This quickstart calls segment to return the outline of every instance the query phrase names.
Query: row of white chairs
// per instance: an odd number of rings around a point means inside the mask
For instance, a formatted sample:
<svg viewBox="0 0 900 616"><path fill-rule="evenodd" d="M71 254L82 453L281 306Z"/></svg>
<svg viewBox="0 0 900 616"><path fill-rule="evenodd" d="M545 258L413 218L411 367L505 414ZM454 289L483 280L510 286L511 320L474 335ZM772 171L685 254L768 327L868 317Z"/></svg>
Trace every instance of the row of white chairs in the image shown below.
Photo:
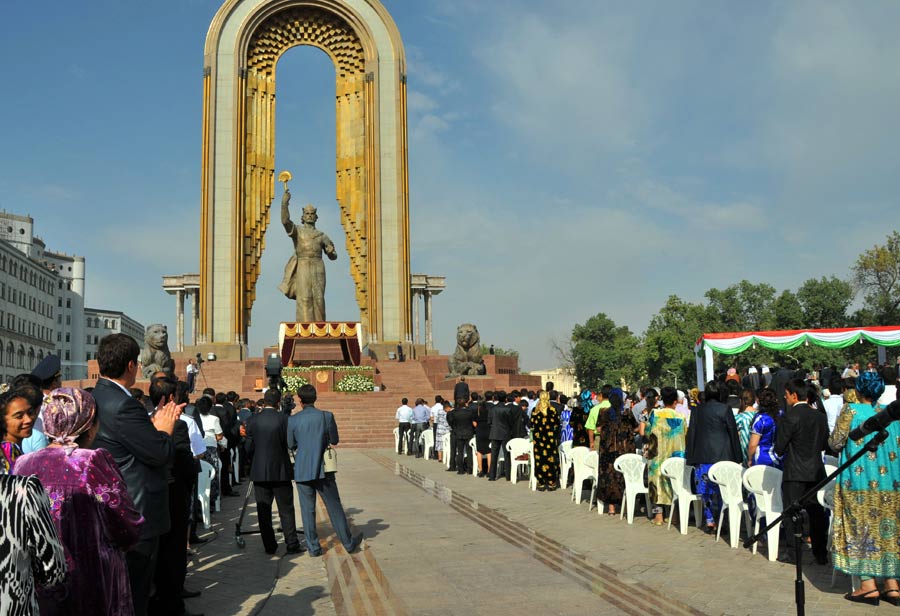
<svg viewBox="0 0 900 616"><path fill-rule="evenodd" d="M528 472L531 490L536 490L537 486L534 467L533 445L527 438L515 438L507 442L505 450L501 450L498 462L498 473L504 468L507 460L512 460L516 462L516 467L510 475L512 484L517 483L519 472ZM430 458L434 450L434 433L430 430L425 430L419 438L419 446L425 457ZM450 433L445 433L442 437L443 464L449 469L452 455L446 455L450 450ZM467 443L471 457L472 475L477 477L479 470L476 463L476 440L473 436ZM395 451L399 450L403 453L407 452L407 443L400 443L399 428L393 428ZM517 458L527 455L527 460L521 460Z"/></svg>
<svg viewBox="0 0 900 616"><path fill-rule="evenodd" d="M716 541L720 540L722 523L728 514L729 542L732 548L738 548L741 517L744 522L748 536L758 534L763 517L769 521L780 515L784 510L781 493L782 471L770 466L754 466L747 469L734 462L725 461L713 464L708 473L710 480L719 485L722 501ZM695 522L700 529L703 525L701 497L692 491L691 484L694 467L686 464L683 457L670 457L662 463L661 472L668 480L672 488L673 497L668 523L669 530L677 508L680 534L686 535L692 508ZM580 503L584 481L591 481L591 493L589 503L593 501L596 488L598 453L586 447L573 447L570 440L560 445L561 467L561 484L564 488L570 466L574 468L573 502ZM640 494L644 496L648 513L651 509L648 488L644 481L646 462L641 455L628 453L620 456L614 461L614 469L624 475L625 487L620 518L627 516L628 523L633 524L635 501ZM775 527L767 531L768 559L773 562L778 557L779 529ZM818 492L818 501L826 510L833 511L834 480ZM748 505L744 498L743 489L755 497L756 513L752 526ZM825 456L826 474L830 474L837 467L837 458ZM603 514L603 503L598 501L598 514ZM755 542L751 551L755 554L757 546ZM831 532L829 527L829 550Z"/></svg>

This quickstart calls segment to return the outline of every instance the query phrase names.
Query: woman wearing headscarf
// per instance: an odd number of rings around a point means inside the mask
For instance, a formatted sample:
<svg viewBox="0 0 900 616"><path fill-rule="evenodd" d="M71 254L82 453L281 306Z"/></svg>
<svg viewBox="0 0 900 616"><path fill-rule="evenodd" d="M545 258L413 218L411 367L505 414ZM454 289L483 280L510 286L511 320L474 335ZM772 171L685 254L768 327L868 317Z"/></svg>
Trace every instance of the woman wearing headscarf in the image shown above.
<svg viewBox="0 0 900 616"><path fill-rule="evenodd" d="M89 450L99 427L95 401L89 392L73 388L54 389L46 398L41 411L45 433L50 442L47 448L21 457L16 464L15 474L34 475L40 480L49 496L52 519L63 545L69 574L64 583L39 590L41 614L128 616L134 614L125 554L138 540L143 519L132 502L121 474L111 454L103 449Z"/></svg>
<svg viewBox="0 0 900 616"><path fill-rule="evenodd" d="M608 508L608 515L615 516L615 506L620 504L624 493L624 476L612 467L616 458L625 453L632 453L636 450L634 438L638 425L632 412L625 408L622 389L613 388L609 396L610 407L601 411L597 418L595 442L598 452L597 500L606 503Z"/></svg>
<svg viewBox="0 0 900 616"><path fill-rule="evenodd" d="M558 447L559 441L560 418L556 410L550 403L549 391L540 391L539 400L532 412L530 421L532 434L535 476L538 491L557 490L560 472Z"/></svg>
<svg viewBox="0 0 900 616"><path fill-rule="evenodd" d="M834 493L833 560L835 568L847 574L859 576L861 581L859 590L844 596L850 601L877 605L880 598L894 605L900 605L900 587L897 579L900 575L900 560L898 556L898 513L900 509L900 468L897 463L900 452L900 424L892 422L885 429L890 436L875 452L864 455L838 477ZM829 446L840 453L840 463L844 462L860 450L871 437L854 441L849 439L849 433L878 412L876 402L884 391L884 384L878 373L862 372L856 380L855 388L859 402L846 404L842 410L829 441ZM883 591L879 594L875 581L880 577L883 581Z"/></svg>

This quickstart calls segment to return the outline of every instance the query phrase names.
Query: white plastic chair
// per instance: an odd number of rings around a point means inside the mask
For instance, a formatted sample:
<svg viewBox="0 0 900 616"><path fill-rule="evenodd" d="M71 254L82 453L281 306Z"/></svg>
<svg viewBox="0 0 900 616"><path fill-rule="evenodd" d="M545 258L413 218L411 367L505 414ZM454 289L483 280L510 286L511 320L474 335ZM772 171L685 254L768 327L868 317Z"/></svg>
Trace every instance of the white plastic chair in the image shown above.
<svg viewBox="0 0 900 616"><path fill-rule="evenodd" d="M756 506L756 514L753 526L753 535L759 532L762 516L768 524L783 512L783 506L781 485L782 481L782 471L776 468L768 466L754 466L743 472L742 483L744 488L755 496ZM778 555L779 539L779 527L777 526L767 531L768 561L775 561ZM757 552L757 542L753 543L752 550L753 555Z"/></svg>
<svg viewBox="0 0 900 616"><path fill-rule="evenodd" d="M559 447L560 467L560 478L559 482L560 488L564 489L567 487L568 473L572 465L571 454L573 441L568 440L561 443Z"/></svg>
<svg viewBox="0 0 900 616"><path fill-rule="evenodd" d="M209 529L211 525L210 496L211 496L211 483L216 474L215 468L204 460L200 460L200 465L201 469L198 474L198 497L201 507L202 518L205 528Z"/></svg>
<svg viewBox="0 0 900 616"><path fill-rule="evenodd" d="M451 444L451 440L449 432L442 435L442 446L444 454L443 459L446 468L449 469L451 464L451 460L455 452L450 451Z"/></svg>
<svg viewBox="0 0 900 616"><path fill-rule="evenodd" d="M832 466L834 471L839 465L839 461L837 457L829 455L824 455L824 462L826 466Z"/></svg>
<svg viewBox="0 0 900 616"><path fill-rule="evenodd" d="M820 505L829 512L829 525L827 537L827 552L831 553L832 547L833 537L832 533L833 529L834 513L834 493L836 481L833 479L817 492L817 500ZM833 589L836 579L836 569L832 569L831 582L831 586ZM828 465L826 465L826 473L834 472L828 470Z"/></svg>
<svg viewBox="0 0 900 616"><path fill-rule="evenodd" d="M748 505L743 501L742 482L742 468L739 464L729 461L721 461L712 465L708 472L709 479L719 485L722 502L722 508L720 512L716 541L718 542L721 534L721 529L726 510L728 511L729 517L730 546L737 549L740 532L740 519L743 515L747 534L750 534L751 525L749 516Z"/></svg>
<svg viewBox="0 0 900 616"><path fill-rule="evenodd" d="M468 443L468 447L470 448L471 456L472 476L477 478L478 473L480 469L477 468L476 445L476 438L472 437Z"/></svg>
<svg viewBox="0 0 900 616"><path fill-rule="evenodd" d="M599 456L596 451L592 451L586 447L576 447L572 449L572 465L575 470L575 482L572 486L572 500L581 505L581 492L585 481L591 481L591 497L588 501L588 510L590 510L591 501L594 501L594 492L597 488L597 465L599 461Z"/></svg>
<svg viewBox="0 0 900 616"><path fill-rule="evenodd" d="M527 454L531 459L533 456L533 450L532 443L524 438L514 438L507 442L505 447L507 454L507 458L510 462L511 466L511 471L510 476L512 484L516 484L520 466L524 466L530 469L531 461L516 460L519 456Z"/></svg>
<svg viewBox="0 0 900 616"><path fill-rule="evenodd" d="M394 451L398 451L398 447L401 454L406 452L406 441L401 445L399 441L400 440L399 435L399 427L393 428L394 442Z"/></svg>
<svg viewBox="0 0 900 616"><path fill-rule="evenodd" d="M434 434L430 427L421 433L419 439L419 445L423 453L425 459L430 459L434 451Z"/></svg>
<svg viewBox="0 0 900 616"><path fill-rule="evenodd" d="M615 470L623 474L625 481L625 489L621 508L620 519L627 515L627 524L633 524L636 499L639 494L643 494L648 512L650 512L649 490L644 481L645 460L641 455L628 453L621 455L615 460L613 465Z"/></svg>
<svg viewBox="0 0 900 616"><path fill-rule="evenodd" d="M681 535L686 535L689 522L689 518L692 504L695 522L701 529L703 525L702 510L702 502L700 496L691 492L691 477L693 473L693 467L685 464L685 459L680 457L670 457L661 464L661 473L668 479L672 489L673 498L667 527L671 530L672 520L677 504L679 517L679 530Z"/></svg>
<svg viewBox="0 0 900 616"><path fill-rule="evenodd" d="M240 457L239 448L235 447L237 448L232 449L230 454L231 460L231 475L233 484L239 482Z"/></svg>
<svg viewBox="0 0 900 616"><path fill-rule="evenodd" d="M529 458L529 486L532 491L537 491L537 481L535 471L535 459L533 447L533 441L531 447Z"/></svg>

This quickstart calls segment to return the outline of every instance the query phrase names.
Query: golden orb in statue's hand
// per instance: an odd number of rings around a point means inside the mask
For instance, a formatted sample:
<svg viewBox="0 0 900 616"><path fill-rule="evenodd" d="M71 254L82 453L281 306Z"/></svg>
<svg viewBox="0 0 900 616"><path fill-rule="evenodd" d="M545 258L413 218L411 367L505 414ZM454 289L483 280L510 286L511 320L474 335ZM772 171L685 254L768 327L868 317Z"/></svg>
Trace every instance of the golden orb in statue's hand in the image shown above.
<svg viewBox="0 0 900 616"><path fill-rule="evenodd" d="M286 170L281 171L278 176L278 181L282 182L284 186L285 190L288 190L288 182L292 180L292 173Z"/></svg>

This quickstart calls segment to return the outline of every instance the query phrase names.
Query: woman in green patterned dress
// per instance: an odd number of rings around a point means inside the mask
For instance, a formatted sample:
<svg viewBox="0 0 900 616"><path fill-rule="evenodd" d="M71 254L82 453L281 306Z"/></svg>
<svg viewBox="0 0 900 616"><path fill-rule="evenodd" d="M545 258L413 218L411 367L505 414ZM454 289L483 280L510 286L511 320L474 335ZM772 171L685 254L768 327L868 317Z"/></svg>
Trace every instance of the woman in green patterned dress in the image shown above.
<svg viewBox="0 0 900 616"><path fill-rule="evenodd" d="M541 390L539 400L533 411L530 419L534 460L535 475L538 491L557 490L560 471L559 462L558 443L560 424L560 418L554 407L550 404L548 392Z"/></svg>
<svg viewBox="0 0 900 616"><path fill-rule="evenodd" d="M672 505L672 490L668 479L662 475L661 468L663 462L671 457L685 457L686 422L683 415L675 411L678 396L675 387L665 387L660 391L664 408L652 410L648 423L640 423L640 432L648 442L647 448L649 497L655 505L653 511L654 515L653 524L661 526L664 522L664 507Z"/></svg>
<svg viewBox="0 0 900 616"><path fill-rule="evenodd" d="M847 574L859 576L862 582L858 591L844 595L850 601L877 605L880 598L895 605L900 604L900 592L897 579L900 574L900 534L897 529L900 518L900 426L894 421L886 427L889 437L875 452L865 455L839 476L834 491L833 558L835 568ZM850 432L861 425L879 410L875 403L884 391L884 384L878 373L864 372L856 380L856 392L860 402L847 404L842 410L828 444L841 454L842 463L862 448L871 437L854 441L849 439ZM875 578L884 579L884 591L879 595Z"/></svg>

